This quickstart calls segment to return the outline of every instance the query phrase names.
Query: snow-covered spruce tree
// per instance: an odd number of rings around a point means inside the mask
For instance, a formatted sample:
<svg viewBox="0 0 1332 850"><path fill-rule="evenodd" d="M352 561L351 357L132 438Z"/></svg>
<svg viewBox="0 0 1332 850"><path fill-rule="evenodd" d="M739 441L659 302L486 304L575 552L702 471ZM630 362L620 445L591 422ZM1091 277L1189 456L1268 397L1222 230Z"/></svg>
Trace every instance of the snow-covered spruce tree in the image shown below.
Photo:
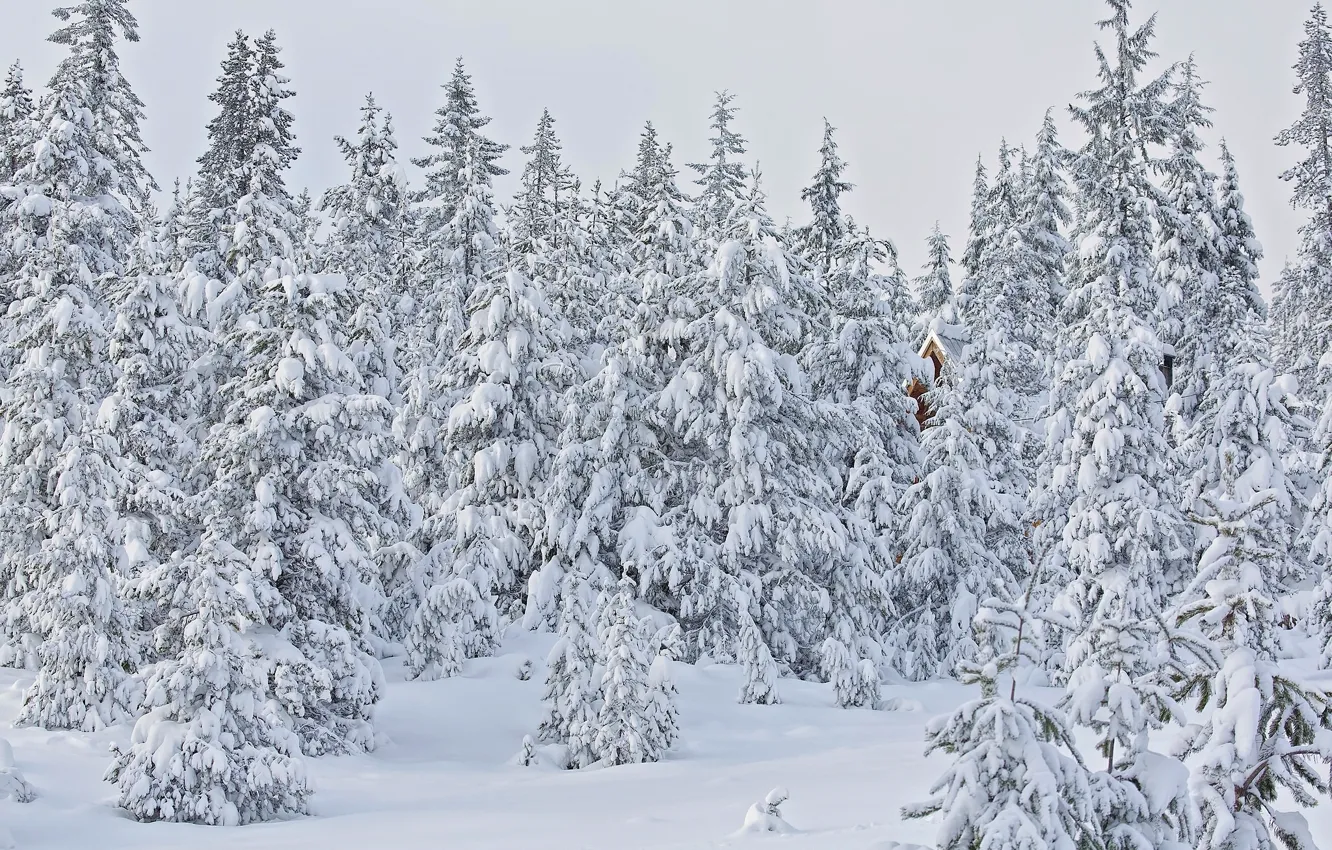
<svg viewBox="0 0 1332 850"><path fill-rule="evenodd" d="M111 461L120 451L91 410L84 418L78 433L67 439L56 464L51 506L42 513L45 538L38 553L24 565L24 580L33 587L23 598L23 621L42 639L36 649L37 677L26 693L16 724L55 729L94 731L132 718L137 700L128 676L137 661L137 650L120 597L115 531L117 523L114 501L118 487Z"/></svg>
<svg viewBox="0 0 1332 850"><path fill-rule="evenodd" d="M0 188L10 184L23 167L31 160L36 136L35 109L31 91L24 85L21 65L16 61L9 69L0 92ZM16 251L16 247L0 240L0 311L5 310L14 297L11 278L21 260L21 251ZM11 355L7 352L0 356L0 375L7 374L12 364ZM8 202L8 192L0 196L0 205Z"/></svg>
<svg viewBox="0 0 1332 850"><path fill-rule="evenodd" d="M626 560L642 572L645 589L663 586L671 562L652 532L642 541L635 532L634 523L656 531L663 502L660 480L660 447L648 397L662 382L649 351L654 337L644 336L609 347L602 356L598 373L570 390L564 402L564 425L545 490L543 523L541 529L542 565L529 582L524 622L528 628L548 628L557 618L556 594L565 574L579 573L597 589L607 588Z"/></svg>
<svg viewBox="0 0 1332 850"><path fill-rule="evenodd" d="M977 270L964 279L958 291L956 317L977 340L994 330L999 330L1012 351L995 365L994 383L1001 392L1018 400L1017 416L1022 416L1043 393L1045 364L1041 354L1048 340L1050 295L1041 286L1044 268L1023 221L1024 179L1022 167L1013 165L1014 150L1002 143L999 154L999 165L982 209L981 234L973 234L973 248L979 239L983 249L977 248Z"/></svg>
<svg viewBox="0 0 1332 850"><path fill-rule="evenodd" d="M199 160L199 172L196 182L200 212L196 219L200 271L228 286L249 267L263 266L270 255L292 256L299 236L289 193L282 176L299 154L292 128L293 118L282 102L293 95L284 76L275 34L271 31L253 42L239 30L229 45L217 88L209 97L218 106L218 115L207 125L209 148Z"/></svg>
<svg viewBox="0 0 1332 850"><path fill-rule="evenodd" d="M48 528L59 508L58 472L78 449L79 433L93 418L112 380L106 353L103 282L122 273L151 182L142 167L138 101L120 72L115 47L117 36L137 40L137 24L121 0L90 0L80 5L55 10L56 17L69 22L50 37L70 50L57 68L39 108L36 154L4 189L3 243L15 251L16 268L11 282L16 300L7 311L5 347L15 353L0 400L0 480L4 481L0 504L0 580L6 617L1 625L6 663L19 663L45 636L24 615L19 602L28 592L50 593L65 576L32 568L33 559L48 556L66 567L71 562L49 552ZM77 545L74 537L63 537L59 546Z"/></svg>
<svg viewBox="0 0 1332 850"><path fill-rule="evenodd" d="M553 425L559 370L548 358L552 349L547 330L548 317L542 292L516 266L496 270L479 282L469 301L470 323L448 365L430 389L442 402L444 430L433 437L425 453L438 465L432 477L448 488L423 499L426 514L421 534L426 563L420 568L427 587L458 579L469 582L489 610L466 639L469 657L488 654L498 637L499 617L507 623L522 615L540 516L540 496L548 474L555 441ZM435 619L457 614L431 605L418 608L407 635L409 665L419 671L435 651L428 636L436 631Z"/></svg>
<svg viewBox="0 0 1332 850"><path fill-rule="evenodd" d="M203 448L202 460L213 479L201 496L204 526L249 563L250 585L262 617L253 636L269 666L273 694L290 717L307 755L373 748L371 714L383 677L369 649L369 610L378 594L378 572L368 550L370 540L395 539L403 496L382 473L392 450L388 404L382 397L362 392L355 366L341 348L348 297L343 276L301 274L276 257L250 293L249 320L235 323L220 343L235 354L239 369L221 388L225 411Z"/></svg>
<svg viewBox="0 0 1332 850"><path fill-rule="evenodd" d="M198 256L203 246L197 241L201 232L200 221L202 217L202 198L192 178L183 185L177 180L173 188L171 199L163 212L159 215L154 234L154 244L155 268L166 274L182 275L186 264L193 264L197 272Z"/></svg>
<svg viewBox="0 0 1332 850"><path fill-rule="evenodd" d="M390 116L379 108L372 95L367 95L357 136L353 142L339 136L335 140L351 171L349 182L326 191L317 208L328 220L332 231L318 250L318 266L348 276L356 302L350 321L349 352L369 390L393 402L396 398L401 382L397 360L399 304L408 293L410 266L409 250L410 224L405 174L396 158L397 145Z"/></svg>
<svg viewBox="0 0 1332 850"><path fill-rule="evenodd" d="M841 418L825 415L809 394L808 380L797 359L809 317L802 307L816 299L809 281L796 271L777 239L756 181L744 201L733 209L726 238L710 268L694 282L701 313L678 331L685 354L665 388L652 400L657 411L669 424L671 463L667 486L674 495L666 518L673 528L681 562L669 575L669 593L679 601L679 619L697 650L721 659L733 658L739 633L734 594L742 589L750 611L775 656L802 669L813 665L817 644L826 636L826 573L841 564L846 544L846 527L824 456L831 440L844 447L853 439Z"/></svg>
<svg viewBox="0 0 1332 850"><path fill-rule="evenodd" d="M633 249L628 259L633 263L633 276L641 288L643 297L665 302L674 291L676 282L699 269L695 242L697 227L687 206L688 200L676 184L677 173L672 163L672 145L659 143L654 129L649 121L641 137L637 165L630 177L628 193L637 206L631 221Z"/></svg>
<svg viewBox="0 0 1332 850"><path fill-rule="evenodd" d="M1319 410L1329 394L1327 386L1322 386L1318 366L1320 358L1332 347L1332 263L1332 158L1332 29L1322 5L1316 3L1304 28L1305 38L1300 42L1294 93L1305 97L1305 110L1299 120L1276 136L1276 144L1304 148L1305 157L1281 176L1293 184L1293 205L1309 211L1309 219L1301 229L1302 240L1297 259L1276 289L1275 360L1292 368L1305 398Z"/></svg>
<svg viewBox="0 0 1332 850"><path fill-rule="evenodd" d="M647 716L653 700L650 678L650 663L643 631L635 612L637 593L635 580L626 573L612 593L605 595L606 610L600 616L607 624L600 637L603 672L601 680L601 703L596 719L592 748L600 764L607 766L659 761L663 755L664 737Z"/></svg>
<svg viewBox="0 0 1332 850"><path fill-rule="evenodd" d="M547 224L548 234L538 236L535 242L527 236L528 246L518 246L528 253L514 253L515 261L520 256L546 296L552 325L551 332L562 354L567 354L571 367L570 380L578 380L595 369L595 359L603 347L602 332L620 282L599 251L589 230L585 200L580 196L581 186L565 167L559 167L550 180L559 186L543 204L547 211L540 216ZM518 239L522 234L511 233L509 238Z"/></svg>
<svg viewBox="0 0 1332 850"><path fill-rule="evenodd" d="M31 91L24 83L22 68L17 60L8 69L0 94L0 184L8 184L32 156L31 147L35 133L33 122L35 107Z"/></svg>
<svg viewBox="0 0 1332 850"><path fill-rule="evenodd" d="M1181 451L1189 476L1185 483L1185 506L1203 525L1198 536L1198 552L1207 547L1215 530L1209 524L1239 506L1266 499L1248 518L1266 548L1281 554L1269 565L1278 583L1299 578L1305 571L1299 559L1292 557L1295 517L1301 499L1296 485L1286 477L1286 457L1307 438L1308 426L1291 391L1290 380L1275 373L1264 317L1265 307L1257 285L1257 260L1262 256L1239 189L1235 162L1223 145L1224 172L1216 205L1218 228L1215 243L1218 273L1205 303L1196 306L1189 319L1206 327L1207 356L1196 363L1201 372L1191 383L1200 390L1192 425Z"/></svg>
<svg viewBox="0 0 1332 850"><path fill-rule="evenodd" d="M135 247L126 274L115 282L109 295L113 311L107 352L115 367L115 382L99 413L120 451L114 462L120 479L115 501L122 532L121 542L131 575L149 569L189 546L195 533L184 502L191 486L184 478L197 453L193 420L202 403L193 365L209 343L207 333L181 313L176 293L182 286L197 285L197 273L190 262L176 275L168 271L173 259L161 253L161 244L151 235L144 235Z"/></svg>
<svg viewBox="0 0 1332 850"><path fill-rule="evenodd" d="M669 751L680 737L679 712L676 700L677 693L671 671L673 661L664 654L658 654L653 657L649 667L648 698L645 710L648 731L652 741L652 749L661 753Z"/></svg>
<svg viewBox="0 0 1332 850"><path fill-rule="evenodd" d="M1204 520L1215 534L1199 561L1197 576L1180 598L1179 620L1193 623L1214 643L1217 661L1184 680L1188 694L1197 694L1199 718L1181 742L1181 756L1190 756L1194 767L1192 790L1205 818L1199 848L1261 850L1280 847L1313 850L1302 813L1277 810L1278 795L1289 794L1300 807L1311 807L1330 790L1323 775L1332 759L1332 697L1285 672L1277 631L1276 599L1280 593L1280 575L1289 557L1284 529L1270 525L1280 493L1267 478L1263 457L1255 451L1246 470L1230 469L1207 502L1211 514ZM1253 364L1239 363L1232 370L1245 378Z"/></svg>
<svg viewBox="0 0 1332 850"><path fill-rule="evenodd" d="M956 291L957 316L975 335L988 331L992 322L1001 320L1011 332L1021 331L1025 325L1022 315L1024 296L1020 289L1021 278L1017 265L1017 252L1020 247L1018 224L1021 174L1011 161L1015 152L1004 140L1000 144L997 168L992 182L987 183L984 168L978 163L975 190L981 195L973 200L971 230L963 260L964 275ZM1014 340L1026 342L1025 335ZM996 304L1002 305L1001 309L994 309Z"/></svg>
<svg viewBox="0 0 1332 850"><path fill-rule="evenodd" d="M576 573L566 573L561 588L559 638L549 654L544 696L545 708L538 732L539 740L550 743L564 743L568 750L567 766L572 769L587 767L598 759L593 749L600 688L595 676L600 650L599 639L594 633L591 591L588 580Z"/></svg>
<svg viewBox="0 0 1332 850"><path fill-rule="evenodd" d="M939 385L927 396L935 421L920 436L927 472L902 497L900 511L910 518L904 530L901 565L892 572L892 594L900 614L892 636L894 667L906 677L917 680L952 675L960 662L975 661L981 649L974 642L972 622L981 603L990 597L1013 598L1018 595L1018 579L1026 570L1027 553L1021 527L1025 479L1013 474L1019 435L1012 418L1012 396L996 386L996 377L1013 351L997 328L964 347L961 359L948 362Z"/></svg>
<svg viewBox="0 0 1332 850"><path fill-rule="evenodd" d="M836 251L846 232L846 221L840 209L840 196L854 187L842 177L848 165L840 157L834 137L835 128L825 118L823 140L820 150L820 165L813 178L813 183L801 191L801 198L810 204L813 218L809 224L796 230L794 237L798 252L814 269L827 273L834 264Z"/></svg>
<svg viewBox="0 0 1332 850"><path fill-rule="evenodd" d="M300 741L270 695L270 665L262 654L254 653L247 631L264 618L257 599L248 592L255 574L253 561L210 530L199 548L180 569L181 580L172 580L171 629L182 636L177 652L154 666L147 684L146 714L137 721L129 748L115 751L115 760L105 778L120 785L119 805L139 820L185 822L213 825L240 825L306 813L310 789L300 757Z"/></svg>
<svg viewBox="0 0 1332 850"><path fill-rule="evenodd" d="M402 640L416 615L416 607L437 580L446 580L451 574L447 552L452 533L441 526L448 501L459 487L458 461L450 459L451 406L456 402L457 356L454 350L465 311L463 293L475 294L484 282L503 274L497 245L489 177L478 148L462 173L467 188L444 235L447 242L456 246L441 271L448 276L418 304L423 321L407 329L406 359L409 364L394 424L407 491L421 510L424 520L412 537L412 549L384 579L389 602L384 615L388 636ZM487 637L471 636L472 654L484 654L494 634ZM505 321L516 321L515 315L501 311ZM478 594L491 599L481 585L476 585Z"/></svg>
<svg viewBox="0 0 1332 850"><path fill-rule="evenodd" d="M916 300L922 313L922 324L927 327L929 322L941 316L946 306L951 303L953 296L953 287L950 270L951 258L947 235L942 233L937 222L927 240L929 256L923 267L923 273L913 281Z"/></svg>
<svg viewBox="0 0 1332 850"><path fill-rule="evenodd" d="M1054 351L1059 305L1066 293L1065 269L1070 247L1062 232L1072 219L1068 206L1068 188L1062 172L1067 153L1060 143L1052 113L1047 111L1029 163L1030 169L1020 201L1019 228L1024 252L1020 272L1025 278L1026 298L1024 302L1030 324L1036 326L1029 339L1039 342L1038 352L1048 364Z"/></svg>
<svg viewBox="0 0 1332 850"><path fill-rule="evenodd" d="M238 134L221 144L234 146L236 157L224 177L224 187L212 202L215 206L212 216L220 228L217 250L222 282L233 290L223 297L249 297L251 289L258 288L270 257L296 258L297 246L303 236L293 200L282 177L300 152L294 144L293 117L282 102L294 95L281 63L275 33L270 30L255 41L245 72L244 124L228 130ZM210 172L201 166L201 176ZM234 292L238 280L241 292Z"/></svg>
<svg viewBox="0 0 1332 850"><path fill-rule="evenodd" d="M971 850L978 847L1023 848L1102 846L1093 785L1062 712L1017 695L1015 683L1002 694L999 677L1016 667L1024 653L1021 630L1012 651L990 654L960 668L961 682L980 685L981 697L962 705L951 714L933 719L926 728L927 753L940 749L954 757L953 763L931 789L931 799L903 808L904 818L939 817L940 824L935 842L939 850ZM1011 604L1007 607L1023 627L1031 626L1025 611Z"/></svg>
<svg viewBox="0 0 1332 850"><path fill-rule="evenodd" d="M219 106L219 114L208 126L210 148L199 161L197 216L191 216L198 227L196 267L206 281L206 325L213 334L214 344L200 367L203 406L199 418L199 438L224 418L227 398L221 388L247 370L243 347L225 343L248 319L252 304L266 285L265 277L274 258L290 261L295 257L299 226L283 176L298 154L291 128L293 118L282 102L292 96L288 78L282 75L275 35L270 31L253 44L239 31L229 47L218 88L211 97ZM197 472L204 480L213 476L204 468Z"/></svg>
<svg viewBox="0 0 1332 850"><path fill-rule="evenodd" d="M479 247L493 241L497 235L490 215L464 214L464 199L486 197L485 209L492 209L491 188L493 179L509 172L496 163L508 148L482 134L491 119L480 112L472 81L458 57L450 80L444 84L445 102L435 113L436 118L430 134L424 140L430 148L429 154L411 161L425 172L425 187L415 195L416 249L419 255L415 278L418 289L413 293L418 320L408 325L411 342L404 351L404 372L410 376L420 364L421 350L450 352L468 322L464 306L476 281L458 277L458 269L471 270L477 266Z"/></svg>
<svg viewBox="0 0 1332 850"><path fill-rule="evenodd" d="M535 628L554 619L554 592L564 571L579 570L601 589L628 565L642 581L641 593L673 613L679 613L668 586L673 565L669 531L659 524L665 505L663 461L665 430L649 399L664 386L670 368L670 319L690 312L678 304L678 283L695 269L691 222L684 211L669 159L669 148L659 149L649 126L631 184L640 212L638 230L633 243L633 281L615 284L613 288L638 295L602 302L601 326L594 335L607 343L589 378L572 387L564 402L564 427L546 491L543 566L529 588L527 626ZM604 278L615 275L616 260L602 256L599 272Z"/></svg>
<svg viewBox="0 0 1332 850"><path fill-rule="evenodd" d="M908 342L913 314L892 246L851 225L836 249L836 263L825 280L830 298L831 324L801 352L814 391L822 401L825 458L832 468L824 473L839 489L839 512L846 531L844 557L831 561L818 578L829 594L826 634L845 648L851 668L838 675L860 677L861 661L869 660L877 667L885 661L880 641L892 608L885 581L901 551L902 521L897 509L903 494L922 473L916 402L907 395L907 388L914 380L925 380L924 364ZM837 647L828 644L822 651L837 654Z"/></svg>
<svg viewBox="0 0 1332 850"><path fill-rule="evenodd" d="M1097 48L1102 88L1087 92L1073 113L1091 137L1075 157L1074 172L1081 195L1077 260L1071 272L1070 311L1075 318L1064 346L1068 357L1057 376L1052 398L1068 412L1049 420L1047 451L1057 459L1043 495L1056 527L1063 526L1041 570L1066 583L1046 617L1057 621L1065 636L1066 707L1073 723L1093 729L1108 767L1095 778L1110 797L1100 816L1106 835L1148 846L1190 839L1189 799L1181 783L1155 787L1154 773L1178 774L1180 767L1149 748L1149 732L1180 716L1169 692L1168 672L1182 667L1191 644L1173 631L1164 614L1167 596L1182 572L1182 523L1164 422L1165 388L1161 372L1162 348L1154 328L1162 298L1159 282L1152 273L1150 212L1152 195L1142 150L1148 142L1160 143L1165 126L1160 99L1169 79L1138 80L1151 54L1154 19L1132 29L1127 0L1107 0L1112 14L1099 25L1115 38L1110 54Z"/></svg>
<svg viewBox="0 0 1332 850"><path fill-rule="evenodd" d="M199 167L197 181L201 195L210 211L226 209L234 205L245 192L246 186L237 184L235 174L243 162L248 160L247 139L252 132L248 126L250 97L249 80L253 57L253 46L249 37L239 29L227 46L227 54L222 63L216 89L208 97L217 106L217 116L209 122L206 129L210 146L198 160ZM220 221L199 222L202 236L213 236L203 240L212 251L216 248L216 231L221 225Z"/></svg>
<svg viewBox="0 0 1332 850"><path fill-rule="evenodd" d="M472 81L459 57L456 61L450 81L443 85L446 102L435 112L436 120L430 135L424 139L432 150L427 156L413 161L415 165L426 170L426 186L419 201L428 202L429 211L421 219L422 232L427 234L435 232L454 219L471 182L479 180L489 187L493 178L508 174L496 162L509 147L485 137L481 132L492 120L480 112ZM470 176L464 176L464 168L475 172Z"/></svg>
<svg viewBox="0 0 1332 850"><path fill-rule="evenodd" d="M1325 667L1332 667L1332 400L1326 402L1310 443L1310 449L1316 458L1313 471L1315 484L1310 497L1302 535L1300 542L1308 546L1309 561L1320 581L1314 600L1312 626L1322 644L1322 662Z"/></svg>
<svg viewBox="0 0 1332 850"><path fill-rule="evenodd" d="M523 170L516 202L510 214L513 233L511 250L522 256L536 253L543 248L554 248L561 231L561 220L568 216L576 196L573 176L561 160L561 144L554 131L554 118L544 109L537 125L532 143L519 149L529 157Z"/></svg>
<svg viewBox="0 0 1332 850"><path fill-rule="evenodd" d="M691 163L689 167L698 172L699 191L696 196L692 218L709 250L715 250L729 238L728 231L735 205L745 194L748 172L740 158L746 151L746 141L730 127L739 108L732 106L734 95L726 91L716 93L710 126L714 134L710 139L712 147L709 159L706 163Z"/></svg>
<svg viewBox="0 0 1332 850"><path fill-rule="evenodd" d="M1141 153L1146 142L1157 141L1164 132L1160 99L1169 82L1164 76L1141 84L1137 77L1148 59L1154 20L1135 31L1128 28L1126 3L1113 0L1113 17L1104 24L1115 32L1115 49L1108 54L1097 48L1102 88L1084 94L1085 105L1073 111L1092 137L1072 159L1079 192L1078 259L1072 264L1054 383L1048 407L1045 459L1034 507L1042 572L1052 586L1065 588L1062 595L1077 648L1064 663L1070 671L1093 655L1102 630L1097 624L1152 622L1177 574L1181 526L1164 421L1165 386L1161 372L1162 350L1154 325L1162 293L1152 272L1149 206L1153 191Z"/></svg>
<svg viewBox="0 0 1332 850"><path fill-rule="evenodd" d="M988 201L991 192L988 172L984 164L983 156L978 155L973 181L967 240L960 261L964 273L963 280L974 279L979 275L983 258L993 238L993 230L990 220Z"/></svg>
<svg viewBox="0 0 1332 850"><path fill-rule="evenodd" d="M732 592L737 610L736 619L739 623L735 654L743 668L744 678L738 697L740 704L775 705L781 702L776 686L778 668L757 624L747 611L752 607L746 593L737 587Z"/></svg>
<svg viewBox="0 0 1332 850"><path fill-rule="evenodd" d="M1202 82L1192 59L1181 65L1169 107L1171 128L1168 156L1162 165L1165 175L1161 196L1156 204L1157 232L1156 242L1157 274L1165 294L1161 312L1160 331L1163 342L1175 348L1174 391L1179 397L1179 411L1188 422L1206 392L1210 365L1215 356L1216 329L1204 320L1217 302L1221 267L1220 224L1213 191L1217 178L1197 160L1203 146L1197 132L1211 126L1210 109L1201 103Z"/></svg>

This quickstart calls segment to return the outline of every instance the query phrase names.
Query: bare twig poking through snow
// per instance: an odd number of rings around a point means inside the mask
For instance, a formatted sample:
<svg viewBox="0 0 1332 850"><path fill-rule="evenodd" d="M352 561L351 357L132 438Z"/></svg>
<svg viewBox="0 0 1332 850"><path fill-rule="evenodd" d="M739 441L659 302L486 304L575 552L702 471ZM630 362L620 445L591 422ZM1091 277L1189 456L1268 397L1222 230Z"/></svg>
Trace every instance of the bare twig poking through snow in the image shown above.
<svg viewBox="0 0 1332 850"><path fill-rule="evenodd" d="M36 794L16 766L11 746L6 739L0 738L0 800L11 799L19 803L29 802L35 798ZM0 837L0 847L6 846Z"/></svg>
<svg viewBox="0 0 1332 850"><path fill-rule="evenodd" d="M747 812L741 833L767 833L790 834L797 831L781 817L780 806L790 797L786 788L780 786L770 791L763 800L752 805Z"/></svg>

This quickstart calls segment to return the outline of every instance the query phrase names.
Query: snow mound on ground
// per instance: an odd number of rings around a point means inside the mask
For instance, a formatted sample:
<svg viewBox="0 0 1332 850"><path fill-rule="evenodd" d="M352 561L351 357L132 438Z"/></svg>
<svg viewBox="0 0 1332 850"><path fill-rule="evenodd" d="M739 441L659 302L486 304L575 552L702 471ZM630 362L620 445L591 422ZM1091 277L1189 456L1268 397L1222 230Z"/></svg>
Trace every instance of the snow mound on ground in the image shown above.
<svg viewBox="0 0 1332 850"><path fill-rule="evenodd" d="M880 707L883 711L918 712L923 710L923 706L918 700L902 697L895 697L884 700Z"/></svg>
<svg viewBox="0 0 1332 850"><path fill-rule="evenodd" d="M744 824L737 834L773 833L778 834L791 834L797 831L781 817L780 807L789 797L788 791L780 786L770 791L763 800L752 805L746 813Z"/></svg>

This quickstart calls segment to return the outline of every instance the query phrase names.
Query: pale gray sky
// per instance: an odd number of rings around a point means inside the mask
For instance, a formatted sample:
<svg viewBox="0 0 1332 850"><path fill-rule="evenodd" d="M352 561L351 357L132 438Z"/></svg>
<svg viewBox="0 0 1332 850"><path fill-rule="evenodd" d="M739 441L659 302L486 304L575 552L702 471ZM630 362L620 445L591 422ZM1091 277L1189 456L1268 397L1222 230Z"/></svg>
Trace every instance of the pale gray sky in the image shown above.
<svg viewBox="0 0 1332 850"><path fill-rule="evenodd" d="M464 56L496 138L515 147L503 163L516 174L523 162L516 146L528 142L542 107L550 107L570 165L587 183L631 165L641 124L650 118L676 150L677 166L704 156L712 91L726 87L737 93L738 128L750 141L751 158L761 159L774 217L805 218L798 192L816 168L823 116L834 122L856 187L845 206L878 235L894 240L911 275L924 259L923 240L937 218L952 238L956 257L964 241L974 160L981 151L992 161L1001 136L1015 143L1030 141L1047 106L1058 106L1062 126L1068 126L1063 107L1095 82L1092 46L1105 5L1096 0L391 0L135 0L143 42L122 48L125 70L147 106L148 165L163 187L191 172L214 108L208 100L227 39L237 27L255 34L276 28L297 96L291 102L303 153L289 184L317 191L343 178L332 135L354 133L362 95L370 90L394 114L404 155L418 155L455 57ZM1268 254L1263 270L1268 283L1296 247L1300 215L1288 208L1288 188L1276 176L1296 157L1270 141L1301 110L1290 70L1311 0L1139 0L1137 17L1158 10L1162 60L1196 55L1216 114L1212 141L1225 134L1238 160L1251 211ZM0 62L22 59L32 85L44 85L60 52L42 40L55 27L51 0L0 0ZM497 187L505 201L513 188L512 176Z"/></svg>

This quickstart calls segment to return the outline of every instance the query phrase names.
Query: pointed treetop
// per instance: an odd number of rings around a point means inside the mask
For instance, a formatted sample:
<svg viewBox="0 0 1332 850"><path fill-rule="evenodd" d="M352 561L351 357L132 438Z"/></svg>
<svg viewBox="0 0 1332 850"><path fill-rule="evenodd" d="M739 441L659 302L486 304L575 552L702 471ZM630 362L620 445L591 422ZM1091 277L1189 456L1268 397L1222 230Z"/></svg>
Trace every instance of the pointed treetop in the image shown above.
<svg viewBox="0 0 1332 850"><path fill-rule="evenodd" d="M696 220L705 235L715 240L725 225L736 202L744 193L747 176L745 168L738 158L746 152L745 139L731 129L731 124L738 109L731 105L734 95L726 91L717 92L710 124L714 134L711 138L712 152L708 162L689 165L700 174L697 183L701 188L697 201Z"/></svg>
<svg viewBox="0 0 1332 850"><path fill-rule="evenodd" d="M853 189L853 184L842 179L847 166L839 156L834 135L835 129L825 117L823 140L820 150L820 165L814 176L812 185L802 190L801 198L810 203L813 219L809 225L801 229L799 234L803 249L810 259L827 271L833 264L835 247L846 231L846 226L840 207L840 195Z"/></svg>
<svg viewBox="0 0 1332 850"><path fill-rule="evenodd" d="M953 290L950 271L951 255L947 236L941 230L937 220L932 231L926 240L929 253L923 274L915 280L916 293L921 311L931 318L937 317L946 305L952 300Z"/></svg>

